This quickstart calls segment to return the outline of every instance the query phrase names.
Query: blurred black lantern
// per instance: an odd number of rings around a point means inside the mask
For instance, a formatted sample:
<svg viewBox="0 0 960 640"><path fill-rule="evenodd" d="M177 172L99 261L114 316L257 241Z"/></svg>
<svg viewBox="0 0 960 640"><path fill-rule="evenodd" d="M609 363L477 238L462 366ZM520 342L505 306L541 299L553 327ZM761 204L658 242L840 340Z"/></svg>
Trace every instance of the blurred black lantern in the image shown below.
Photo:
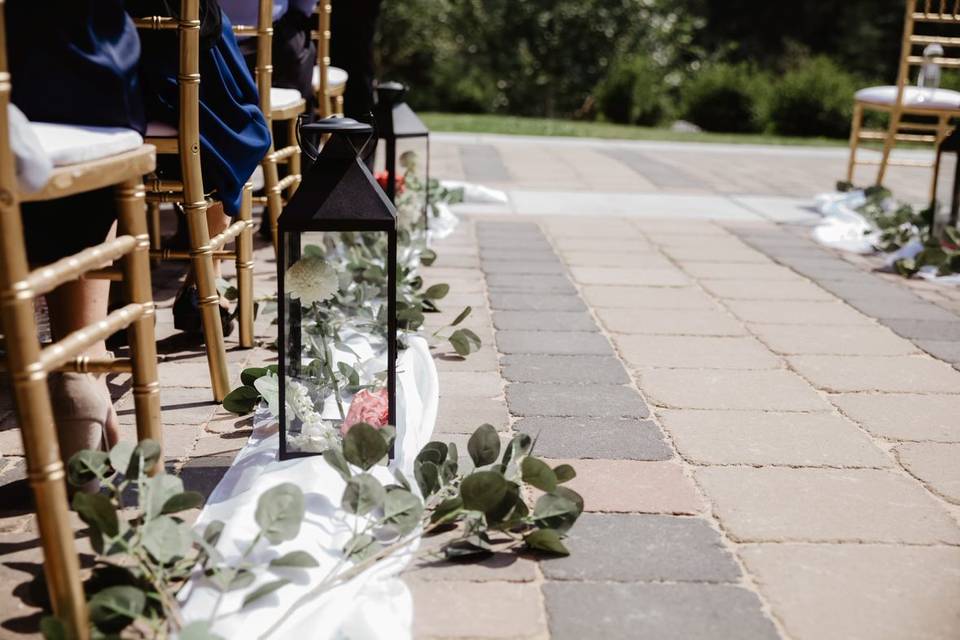
<svg viewBox="0 0 960 640"><path fill-rule="evenodd" d="M430 159L429 129L404 100L408 89L398 82L384 82L376 87L374 113L377 129L377 137L385 141L385 159L387 175L386 192L392 202L396 202L397 188L397 141L403 139L423 138L425 146L425 183L428 187L425 192L423 219L424 229L428 227Z"/></svg>
<svg viewBox="0 0 960 640"><path fill-rule="evenodd" d="M325 136L329 137L279 219L278 287L280 459L316 453L330 447L342 428L356 422L396 424L396 281L397 239L395 210L360 157L373 135L372 127L346 118L331 118L301 127L302 138Z"/></svg>
<svg viewBox="0 0 960 640"><path fill-rule="evenodd" d="M931 206L934 233L940 238L944 222L950 226L956 227L958 222L958 213L960 213L960 134L960 130L955 130L938 145L934 170L933 200ZM946 222L940 214L941 206L950 203ZM948 162L952 155L952 165Z"/></svg>

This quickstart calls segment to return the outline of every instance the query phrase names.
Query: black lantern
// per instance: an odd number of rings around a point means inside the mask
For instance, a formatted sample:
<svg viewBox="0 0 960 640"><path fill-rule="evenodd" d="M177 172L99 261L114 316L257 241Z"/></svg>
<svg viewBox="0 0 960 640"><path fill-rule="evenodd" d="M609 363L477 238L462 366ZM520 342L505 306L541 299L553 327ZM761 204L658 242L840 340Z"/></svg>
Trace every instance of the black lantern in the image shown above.
<svg viewBox="0 0 960 640"><path fill-rule="evenodd" d="M301 127L302 136L330 136L279 218L278 278L280 459L317 453L332 446L333 438L357 421L379 425L396 423L396 282L397 238L395 210L360 157L373 135L372 126L346 118L331 118Z"/></svg>
<svg viewBox="0 0 960 640"><path fill-rule="evenodd" d="M388 82L377 85L374 112L377 129L377 137L385 141L385 161L387 174L386 193L393 203L396 199L397 167L397 141L403 139L423 138L425 142L425 181L429 188L430 154L429 130L407 103L403 102L407 92L406 86L396 82ZM429 198L430 191L426 188L423 217L424 230L428 227Z"/></svg>
<svg viewBox="0 0 960 640"><path fill-rule="evenodd" d="M941 237L944 222L951 227L957 227L960 210L960 135L960 131L955 130L938 145L934 170L933 200L930 205L933 213L933 227L936 237ZM945 222L939 214L939 207L941 203L950 203L949 213ZM947 167L946 156L953 156L952 172ZM953 173L950 181L950 173Z"/></svg>

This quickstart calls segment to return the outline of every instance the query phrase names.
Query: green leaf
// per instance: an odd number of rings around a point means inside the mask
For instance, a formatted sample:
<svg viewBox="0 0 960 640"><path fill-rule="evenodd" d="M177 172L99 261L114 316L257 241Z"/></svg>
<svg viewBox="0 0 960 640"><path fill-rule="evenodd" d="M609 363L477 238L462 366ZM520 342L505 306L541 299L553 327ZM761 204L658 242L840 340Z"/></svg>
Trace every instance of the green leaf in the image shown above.
<svg viewBox="0 0 960 640"><path fill-rule="evenodd" d="M429 461L439 466L446 459L448 451L448 445L442 442L436 441L432 441L425 444L415 459L422 462Z"/></svg>
<svg viewBox="0 0 960 640"><path fill-rule="evenodd" d="M341 505L347 512L362 516L383 505L386 498L386 491L377 479L365 473L350 478L342 495Z"/></svg>
<svg viewBox="0 0 960 640"><path fill-rule="evenodd" d="M558 481L555 473L546 463L539 459L531 456L527 456L522 459L521 468L522 477L523 481L545 492L550 492L556 489Z"/></svg>
<svg viewBox="0 0 960 640"><path fill-rule="evenodd" d="M224 398L222 406L227 411L240 415L244 415L252 412L261 399L261 395L255 387L246 384L233 390Z"/></svg>
<svg viewBox="0 0 960 640"><path fill-rule="evenodd" d="M411 486L408 479L404 473L399 467L392 468L392 473L393 477L397 480L398 484L408 491L411 489Z"/></svg>
<svg viewBox="0 0 960 640"><path fill-rule="evenodd" d="M349 559L361 561L377 553L381 548L381 546L374 537L368 534L357 534L348 541L344 546L343 551Z"/></svg>
<svg viewBox="0 0 960 640"><path fill-rule="evenodd" d="M352 426L344 438L343 453L346 460L366 471L383 459L388 454L388 443L376 428L366 423L359 423Z"/></svg>
<svg viewBox="0 0 960 640"><path fill-rule="evenodd" d="M181 629L178 635L178 640L225 640L220 636L215 634L210 630L210 621L195 621L188 624Z"/></svg>
<svg viewBox="0 0 960 640"><path fill-rule="evenodd" d="M162 564L166 564L176 559L186 557L192 547L193 540L190 529L185 523L178 522L169 516L160 516L145 523L141 530L141 540L144 547L152 557Z"/></svg>
<svg viewBox="0 0 960 640"><path fill-rule="evenodd" d="M98 533L111 537L117 536L119 530L119 521L114 506L108 497L102 494L92 494L81 492L76 492L73 497L72 506L83 521Z"/></svg>
<svg viewBox="0 0 960 640"><path fill-rule="evenodd" d="M324 450L322 456L329 466L336 470L345 481L349 481L352 475L349 465L340 450L335 448Z"/></svg>
<svg viewBox="0 0 960 640"><path fill-rule="evenodd" d="M570 551L562 544L560 534L555 530L547 528L545 529L539 529L525 536L524 541L527 547L534 550L541 551L560 556L568 556Z"/></svg>
<svg viewBox="0 0 960 640"><path fill-rule="evenodd" d="M242 607L245 607L258 600L276 591L286 585L290 583L290 581L286 579L279 579L264 584L245 596L242 603Z"/></svg>
<svg viewBox="0 0 960 640"><path fill-rule="evenodd" d="M169 498L163 505L161 509L161 513L166 514L177 513L191 509L199 508L204 504L204 499L203 495L195 491L185 491Z"/></svg>
<svg viewBox="0 0 960 640"><path fill-rule="evenodd" d="M263 367L252 367L244 369L241 373L241 381L244 386L253 386L253 383L258 379L268 374L268 370Z"/></svg>
<svg viewBox="0 0 960 640"><path fill-rule="evenodd" d="M496 461L500 451L500 438L495 428L489 424L483 424L471 435L467 445L468 452L474 464L478 468L492 463Z"/></svg>
<svg viewBox="0 0 960 640"><path fill-rule="evenodd" d="M425 462L415 463L414 470L415 479L423 495L427 498L440 489L439 469L435 463L426 460Z"/></svg>
<svg viewBox="0 0 960 640"><path fill-rule="evenodd" d="M107 476L110 470L108 464L108 454L100 451L82 450L73 455L67 463L67 478L69 483L75 487L79 487L84 485L100 476Z"/></svg>
<svg viewBox="0 0 960 640"><path fill-rule="evenodd" d="M431 523L436 524L445 524L454 521L463 508L463 500L458 496L442 501L433 511L430 518Z"/></svg>
<svg viewBox="0 0 960 640"><path fill-rule="evenodd" d="M293 551L274 559L269 564L270 567L279 568L308 568L319 567L319 562L310 554L304 551Z"/></svg>
<svg viewBox="0 0 960 640"><path fill-rule="evenodd" d="M42 616L40 623L40 630L44 640L67 640L66 630L62 622L57 618L50 615Z"/></svg>
<svg viewBox="0 0 960 640"><path fill-rule="evenodd" d="M420 261L422 265L427 266L431 266L436 261L437 257L437 253L431 249L426 248L421 251L420 257Z"/></svg>
<svg viewBox="0 0 960 640"><path fill-rule="evenodd" d="M131 457L135 449L136 443L129 441L120 441L109 451L109 461L110 465L113 469L123 473L129 468Z"/></svg>
<svg viewBox="0 0 960 640"><path fill-rule="evenodd" d="M450 288L449 284L442 283L431 286L423 293L423 297L430 300L436 300L444 298L449 292Z"/></svg>
<svg viewBox="0 0 960 640"><path fill-rule="evenodd" d="M384 505L384 515L386 522L397 527L401 535L405 535L413 531L419 526L424 508L422 501L415 495L409 491L402 489L393 489L387 493Z"/></svg>
<svg viewBox="0 0 960 640"><path fill-rule="evenodd" d="M457 326L471 314L472 310L472 306L466 306L450 324L453 326Z"/></svg>
<svg viewBox="0 0 960 640"><path fill-rule="evenodd" d="M177 476L159 473L145 480L143 484L145 495L141 497L141 506L143 507L146 520L152 520L163 513L163 508L167 501L182 493L184 489L182 480Z"/></svg>
<svg viewBox="0 0 960 640"><path fill-rule="evenodd" d="M554 492L545 494L538 499L535 505L533 515L539 527L556 529L562 532L567 531L577 520L583 509L583 501L580 495L564 486L558 486Z"/></svg>
<svg viewBox="0 0 960 640"><path fill-rule="evenodd" d="M214 546L218 543L223 531L225 527L225 523L219 520L215 520L210 522L204 530L203 537L204 541L209 545Z"/></svg>
<svg viewBox="0 0 960 640"><path fill-rule="evenodd" d="M508 465L511 460L516 460L528 454L532 449L533 443L532 439L528 434L520 433L512 438L505 451L502 462L504 466Z"/></svg>
<svg viewBox="0 0 960 640"><path fill-rule="evenodd" d="M485 513L493 510L500 504L507 493L509 484L502 475L494 471L479 471L471 474L464 478L460 486L460 495L465 509L479 511Z"/></svg>
<svg viewBox="0 0 960 640"><path fill-rule="evenodd" d="M576 471L570 464L561 464L554 468L553 471L556 477L558 483L564 483L576 478Z"/></svg>
<svg viewBox="0 0 960 640"><path fill-rule="evenodd" d="M493 553L493 546L481 535L474 535L454 540L443 547L445 556L449 559L461 559L477 555L485 556Z"/></svg>
<svg viewBox="0 0 960 640"><path fill-rule="evenodd" d="M137 443L130 457L130 462L124 475L129 478L138 478L141 470L149 470L156 464L160 457L161 453L161 448L158 442L149 439L145 439Z"/></svg>
<svg viewBox="0 0 960 640"><path fill-rule="evenodd" d="M461 328L453 332L448 339L455 350L460 356L465 357L471 353L480 349L482 345L482 341L471 329Z"/></svg>
<svg viewBox="0 0 960 640"><path fill-rule="evenodd" d="M259 497L255 514L255 519L265 537L273 544L294 539L299 532L305 513L305 505L303 492L298 486L292 483L282 483L267 490Z"/></svg>
<svg viewBox="0 0 960 640"><path fill-rule="evenodd" d="M88 602L90 621L100 630L107 633L116 633L128 626L131 622L143 613L146 605L147 598L144 592L133 586L124 585L108 587L93 595Z"/></svg>
<svg viewBox="0 0 960 640"><path fill-rule="evenodd" d="M247 588L255 581L255 576L252 571L242 568L238 569L214 567L204 572L206 576L214 586L217 589L222 592L234 591Z"/></svg>

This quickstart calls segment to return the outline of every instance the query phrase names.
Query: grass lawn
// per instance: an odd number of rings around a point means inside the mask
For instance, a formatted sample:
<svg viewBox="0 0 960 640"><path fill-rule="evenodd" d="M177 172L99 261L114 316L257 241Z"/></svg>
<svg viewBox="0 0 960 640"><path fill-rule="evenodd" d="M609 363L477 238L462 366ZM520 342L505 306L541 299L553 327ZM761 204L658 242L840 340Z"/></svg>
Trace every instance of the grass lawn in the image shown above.
<svg viewBox="0 0 960 640"><path fill-rule="evenodd" d="M666 128L634 126L599 122L589 122L483 114L458 114L429 112L419 114L431 131L442 132L485 133L536 136L558 136L634 140L702 142L752 144L823 146L846 146L849 142L845 139L787 137L763 134L730 134L699 132L676 132Z"/></svg>

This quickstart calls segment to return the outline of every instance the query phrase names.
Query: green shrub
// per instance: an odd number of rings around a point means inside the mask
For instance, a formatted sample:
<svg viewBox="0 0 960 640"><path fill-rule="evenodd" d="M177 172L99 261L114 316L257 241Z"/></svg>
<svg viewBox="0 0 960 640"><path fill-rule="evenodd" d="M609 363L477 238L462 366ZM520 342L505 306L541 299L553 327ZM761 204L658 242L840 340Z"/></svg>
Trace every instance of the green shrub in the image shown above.
<svg viewBox="0 0 960 640"><path fill-rule="evenodd" d="M654 125L662 120L666 111L666 92L662 72L650 58L642 55L634 55L616 62L611 67L607 75L598 85L595 91L598 112L608 121L625 124Z"/></svg>
<svg viewBox="0 0 960 640"><path fill-rule="evenodd" d="M844 137L849 134L854 92L863 84L857 78L826 57L820 56L805 60L784 75L773 91L770 101L768 116L772 130L777 134L795 136L809 136Z"/></svg>
<svg viewBox="0 0 960 640"><path fill-rule="evenodd" d="M750 65L721 63L703 67L681 85L682 114L685 119L708 131L739 133L755 133L765 129L764 112L770 78Z"/></svg>

